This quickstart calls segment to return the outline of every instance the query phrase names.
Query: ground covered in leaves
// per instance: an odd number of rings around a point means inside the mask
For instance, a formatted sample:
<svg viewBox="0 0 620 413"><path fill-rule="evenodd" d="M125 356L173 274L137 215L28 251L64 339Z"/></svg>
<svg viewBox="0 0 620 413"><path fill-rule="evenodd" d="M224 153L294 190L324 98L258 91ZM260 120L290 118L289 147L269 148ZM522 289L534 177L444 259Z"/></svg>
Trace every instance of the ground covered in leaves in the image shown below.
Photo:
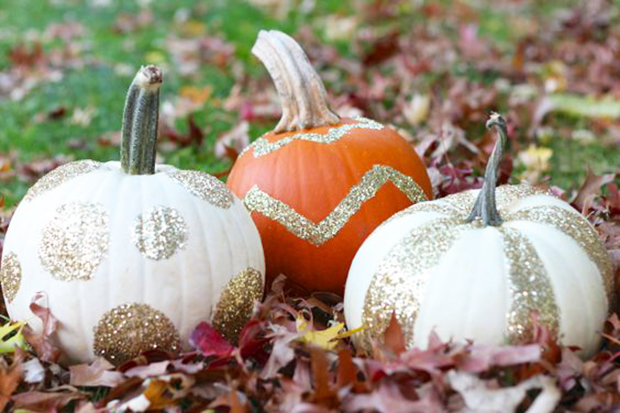
<svg viewBox="0 0 620 413"><path fill-rule="evenodd" d="M480 1L325 1L291 0L203 1L23 0L3 3L0 9L0 204L0 248L14 208L31 184L55 167L72 159L118 160L120 119L126 89L139 65L153 62L165 70L159 159L183 168L204 170L224 177L241 148L273 126L281 113L271 81L250 50L259 28L276 28L289 32L303 45L324 80L335 110L344 116L364 115L396 127L426 160L437 197L481 185L480 175L492 148L493 135L483 129L490 110L501 112L509 120L511 153L503 163L501 183L524 180L548 186L594 222L617 267L620 260L620 196L617 169L620 164L620 11L612 1L493 1L493 8ZM198 326L191 342L195 351L180 357L150 352L115 369L102 359L91 365L65 369L55 364L58 354L49 340L56 327L52 316L37 302L32 310L47 321L45 335L36 336L4 326L0 372L0 407L33 411L71 409L88 412L114 407L138 411L167 408L194 411L342 411L427 412L450 410L549 411L548 405L569 411L614 411L620 403L620 322L615 314L609 318L600 354L582 362L571 349L559 347L539 328L531 345L498 348L444 343L432 336L428 351L404 350L399 325L392 324L382 345L369 357L355 352L343 327L341 298L329 294L293 297L277 282L235 345L226 342L206 324ZM10 351L21 339L30 342L30 350Z"/></svg>

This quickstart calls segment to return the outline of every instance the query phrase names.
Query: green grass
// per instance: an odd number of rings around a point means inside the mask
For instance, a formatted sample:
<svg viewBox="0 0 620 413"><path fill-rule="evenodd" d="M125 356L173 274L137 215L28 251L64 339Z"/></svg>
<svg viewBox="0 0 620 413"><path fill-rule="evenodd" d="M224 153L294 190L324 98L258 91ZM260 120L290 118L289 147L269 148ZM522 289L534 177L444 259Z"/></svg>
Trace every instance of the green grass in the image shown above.
<svg viewBox="0 0 620 413"><path fill-rule="evenodd" d="M325 40L320 18L333 14L346 16L354 11L350 1L317 1L315 9L308 15L294 8L285 19L280 19L241 0L162 0L152 1L153 23L125 35L114 30L116 19L123 13L134 15L141 10L137 2L116 0L104 7L93 7L94 1L65 0L52 2L40 0L0 0L0 71L7 70L11 64L7 53L19 44L32 48L31 36L38 37L53 23L80 22L87 30L72 41L83 49L81 56L86 62L85 68L67 70L58 83L43 82L20 101L0 100L0 155L16 151L19 162L63 156L76 159L87 158L103 161L118 158L117 148L98 144L97 140L105 134L119 130L125 92L131 80L131 75L121 74L115 69L120 64L135 68L154 59L165 68L173 64L165 40L172 32L181 35L186 28L176 22L174 17L182 8L189 16L189 20L200 25L209 34L222 37L235 46L235 54L250 76L264 75L264 70L250 54L258 29L273 28L295 33L301 25L309 25ZM182 168L192 168L215 172L225 170L229 164L212 156L215 138L232 127L238 116L221 109L221 100L227 96L234 81L228 70L211 67L204 67L191 77L181 77L173 70L167 71L163 99L172 99L183 86L212 87L212 96L195 116L196 123L208 132L205 145L198 150L185 148L164 154L166 161ZM554 151L551 174L553 183L568 188L576 187L585 174L584 164L588 163L599 173L611 170L619 164L618 151L609 150L609 145L597 143L584 144L559 138L546 142ZM512 49L516 35L505 22L508 17L503 10L483 9L480 32L504 48ZM403 17L394 22L374 21L373 25L380 30L395 25L404 29L413 24L423 24L423 17L410 12L412 7L405 2L401 5ZM15 179L0 185L9 207L21 200L30 183ZM463 76L490 86L494 80L493 73L482 74L466 67L457 69L451 75ZM82 109L93 106L96 112L87 126L71 123L71 116L76 109ZM552 15L555 10L551 4L567 4L559 1L530 7L521 18L526 19L537 12ZM60 119L34 122L35 118L60 107L66 108L68 115ZM43 41L45 52L60 49L62 40ZM335 45L342 53L351 53L346 41L337 41ZM266 126L251 125L253 137L263 133ZM69 144L76 141L84 143L78 150ZM187 126L180 120L177 126L181 131ZM433 75L426 75L430 82Z"/></svg>

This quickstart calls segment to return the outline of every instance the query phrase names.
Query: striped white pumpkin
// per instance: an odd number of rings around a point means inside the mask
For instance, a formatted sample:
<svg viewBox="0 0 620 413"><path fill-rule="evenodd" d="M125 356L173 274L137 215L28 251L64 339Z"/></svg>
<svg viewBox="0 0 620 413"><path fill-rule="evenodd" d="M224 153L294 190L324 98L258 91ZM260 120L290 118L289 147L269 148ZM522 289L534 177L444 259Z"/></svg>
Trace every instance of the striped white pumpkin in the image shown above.
<svg viewBox="0 0 620 413"><path fill-rule="evenodd" d="M497 187L496 201L499 214L503 219L502 225L483 225L480 219L466 223L480 190L467 191L434 201L419 203L395 215L375 230L367 239L354 258L347 281L344 302L346 319L349 329L366 327L357 344L368 346L370 338L381 339L393 313L402 326L408 347L426 348L429 335L433 329L442 340L471 341L489 344L516 343L527 341L532 332L532 313L538 313L538 320L556 334L562 343L581 347L583 355L590 355L597 349L602 328L614 293L612 267L608 255L595 230L585 218L568 204L546 192L527 185Z"/></svg>

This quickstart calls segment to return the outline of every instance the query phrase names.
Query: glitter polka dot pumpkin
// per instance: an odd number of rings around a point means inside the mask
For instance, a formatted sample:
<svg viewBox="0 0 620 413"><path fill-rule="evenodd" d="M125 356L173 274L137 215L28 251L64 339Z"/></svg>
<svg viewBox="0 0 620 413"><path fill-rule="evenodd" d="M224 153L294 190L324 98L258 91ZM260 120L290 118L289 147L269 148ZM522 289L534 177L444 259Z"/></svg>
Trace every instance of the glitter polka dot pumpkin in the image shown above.
<svg viewBox="0 0 620 413"><path fill-rule="evenodd" d="M346 320L349 328L367 327L357 338L357 345L367 349L371 338L380 339L394 314L403 329L408 347L426 348L430 332L434 330L444 340L468 340L488 344L521 343L530 339L533 331L532 314L564 344L581 347L583 355L590 355L597 350L603 325L614 293L612 269L608 255L595 230L583 216L569 205L547 192L524 184L495 187L497 170L506 138L505 120L495 114L486 125L498 127L500 136L490 159L483 188L456 194L439 200L417 204L395 215L370 235L355 257L348 278L344 301Z"/></svg>
<svg viewBox="0 0 620 413"><path fill-rule="evenodd" d="M123 119L121 162L78 161L61 166L39 180L28 192L16 211L6 238L0 276L10 316L16 320L28 320L37 331L42 327L29 309L30 301L38 291L45 293L52 313L60 322L56 338L65 355L64 362L85 362L100 354L116 364L151 349L177 351L182 349L194 327L202 320L211 321L227 338L234 340L252 311L253 302L262 298L264 283L264 258L259 234L243 204L216 178L198 171L182 171L171 166L154 164L157 135L159 88L163 80L159 69L150 66L139 70L129 90Z"/></svg>
<svg viewBox="0 0 620 413"><path fill-rule="evenodd" d="M282 118L274 130L253 142L236 161L226 184L245 202L259 230L265 250L268 280L282 273L292 282L308 290L326 290L342 294L348 270L357 249L376 226L396 212L432 196L430 183L424 164L409 144L392 129L367 118L341 118L329 109L323 84L301 48L292 38L278 31L261 31L252 52L265 64L274 82L282 105Z"/></svg>

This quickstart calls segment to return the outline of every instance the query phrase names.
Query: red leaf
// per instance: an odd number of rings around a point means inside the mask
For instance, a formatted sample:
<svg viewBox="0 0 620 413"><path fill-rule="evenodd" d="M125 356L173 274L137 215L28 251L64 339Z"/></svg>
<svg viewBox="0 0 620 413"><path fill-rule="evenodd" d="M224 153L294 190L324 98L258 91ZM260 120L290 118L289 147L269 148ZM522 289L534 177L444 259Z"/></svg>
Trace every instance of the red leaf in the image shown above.
<svg viewBox="0 0 620 413"><path fill-rule="evenodd" d="M384 343L386 347L396 354L401 354L406 350L406 346L404 334L400 325L394 313L393 313L387 328L384 334Z"/></svg>
<svg viewBox="0 0 620 413"><path fill-rule="evenodd" d="M395 31L379 39L371 46L371 50L361 58L365 66L370 66L378 64L388 59L397 53L399 49L399 33Z"/></svg>
<svg viewBox="0 0 620 413"><path fill-rule="evenodd" d="M255 319L251 319L244 327L240 334L239 343L239 347L241 356L244 360L250 358L255 360L262 365L267 362L269 355L264 346L270 341L264 335L265 322Z"/></svg>
<svg viewBox="0 0 620 413"><path fill-rule="evenodd" d="M42 292L37 292L33 298L30 305L30 309L34 315L41 319L43 325L41 333L36 333L28 326L24 328L24 335L27 341L30 343L41 360L51 362L56 362L61 354L60 350L54 343L53 335L57 329L58 325L58 321L52 314L47 306L38 304L38 301L44 298L47 302L47 295Z"/></svg>
<svg viewBox="0 0 620 413"><path fill-rule="evenodd" d="M199 351L203 356L207 357L214 356L218 358L229 358L233 352L234 348L228 341L207 322L201 322L195 329L190 336L189 341L190 346Z"/></svg>
<svg viewBox="0 0 620 413"><path fill-rule="evenodd" d="M193 115L190 114L187 119L188 125L188 131L186 134L182 134L168 126L164 126L162 129L162 136L182 147L192 146L199 147L201 146L204 140L204 133L196 124L193 118Z"/></svg>

